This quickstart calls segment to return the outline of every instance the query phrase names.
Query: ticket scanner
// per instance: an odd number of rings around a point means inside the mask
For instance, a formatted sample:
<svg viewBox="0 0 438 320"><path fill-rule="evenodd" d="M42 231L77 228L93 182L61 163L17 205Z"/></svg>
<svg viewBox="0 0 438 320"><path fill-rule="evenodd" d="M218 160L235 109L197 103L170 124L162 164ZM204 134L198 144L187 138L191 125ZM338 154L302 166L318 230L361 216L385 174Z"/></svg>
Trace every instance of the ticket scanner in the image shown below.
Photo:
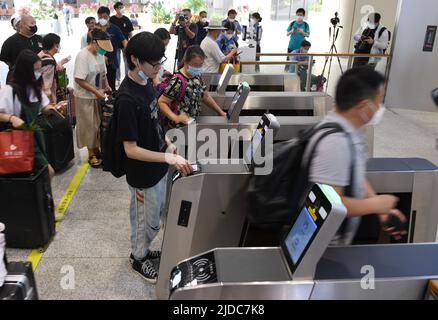
<svg viewBox="0 0 438 320"><path fill-rule="evenodd" d="M371 246L329 247L330 242L337 231L346 215L346 210L334 189L324 185L315 185L309 193L301 211L278 248L233 248L215 249L180 262L171 271L168 285L171 300L211 299L220 300L302 300L314 299L319 300L344 299L424 299L430 280L438 279L438 244L391 245ZM363 278L371 271L375 275L373 288L369 288Z"/></svg>

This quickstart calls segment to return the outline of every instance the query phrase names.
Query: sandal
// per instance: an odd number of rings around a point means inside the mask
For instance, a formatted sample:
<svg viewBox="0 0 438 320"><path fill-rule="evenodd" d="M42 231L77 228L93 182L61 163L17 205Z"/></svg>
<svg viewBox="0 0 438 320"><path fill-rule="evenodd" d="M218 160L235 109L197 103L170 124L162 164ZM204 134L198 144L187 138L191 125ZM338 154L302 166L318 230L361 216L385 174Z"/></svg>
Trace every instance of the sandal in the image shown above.
<svg viewBox="0 0 438 320"><path fill-rule="evenodd" d="M93 168L100 168L102 164L102 161L98 159L95 155L91 155L93 156L90 156L88 161L89 165Z"/></svg>

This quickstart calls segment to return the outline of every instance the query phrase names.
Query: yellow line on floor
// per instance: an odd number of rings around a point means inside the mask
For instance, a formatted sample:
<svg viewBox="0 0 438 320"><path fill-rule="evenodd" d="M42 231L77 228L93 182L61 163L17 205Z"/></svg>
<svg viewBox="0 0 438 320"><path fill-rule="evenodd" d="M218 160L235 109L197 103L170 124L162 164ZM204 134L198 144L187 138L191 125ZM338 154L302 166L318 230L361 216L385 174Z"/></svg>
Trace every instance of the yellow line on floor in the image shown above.
<svg viewBox="0 0 438 320"><path fill-rule="evenodd" d="M73 198L83 179L89 168L88 159L85 159L84 161L77 171L70 184L58 205L55 210L55 216L57 220L55 227L57 229L65 214ZM49 245L49 243L46 247L32 250L27 260L32 263L33 271L35 271L45 252Z"/></svg>

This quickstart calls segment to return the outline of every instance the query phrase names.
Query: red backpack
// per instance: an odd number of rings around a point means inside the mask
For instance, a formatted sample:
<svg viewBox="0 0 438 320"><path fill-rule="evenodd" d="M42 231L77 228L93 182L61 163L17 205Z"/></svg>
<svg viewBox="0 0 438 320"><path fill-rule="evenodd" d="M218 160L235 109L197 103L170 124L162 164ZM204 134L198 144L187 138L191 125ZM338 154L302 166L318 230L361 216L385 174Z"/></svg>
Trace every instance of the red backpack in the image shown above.
<svg viewBox="0 0 438 320"><path fill-rule="evenodd" d="M185 77L181 73L177 72L172 76L168 75L163 77L164 78L160 84L156 86L156 94L158 99L160 98L169 85L171 81L174 77L178 78L182 84L176 100L173 100L170 105L170 108L172 112L178 115L180 114L179 110L179 106L183 99L186 92L187 86L187 81ZM173 126L170 121L165 115L160 112L160 121L162 125L166 128Z"/></svg>

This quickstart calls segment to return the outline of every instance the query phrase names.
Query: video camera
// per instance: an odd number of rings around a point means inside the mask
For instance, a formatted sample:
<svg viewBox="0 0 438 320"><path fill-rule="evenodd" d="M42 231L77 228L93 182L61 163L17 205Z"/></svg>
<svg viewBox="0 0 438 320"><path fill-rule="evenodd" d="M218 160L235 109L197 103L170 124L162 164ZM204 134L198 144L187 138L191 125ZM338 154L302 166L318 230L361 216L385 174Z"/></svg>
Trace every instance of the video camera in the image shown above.
<svg viewBox="0 0 438 320"><path fill-rule="evenodd" d="M340 22L340 20L338 16L339 16L338 12L335 12L335 17L331 19L330 20L330 21L333 26L337 26Z"/></svg>

